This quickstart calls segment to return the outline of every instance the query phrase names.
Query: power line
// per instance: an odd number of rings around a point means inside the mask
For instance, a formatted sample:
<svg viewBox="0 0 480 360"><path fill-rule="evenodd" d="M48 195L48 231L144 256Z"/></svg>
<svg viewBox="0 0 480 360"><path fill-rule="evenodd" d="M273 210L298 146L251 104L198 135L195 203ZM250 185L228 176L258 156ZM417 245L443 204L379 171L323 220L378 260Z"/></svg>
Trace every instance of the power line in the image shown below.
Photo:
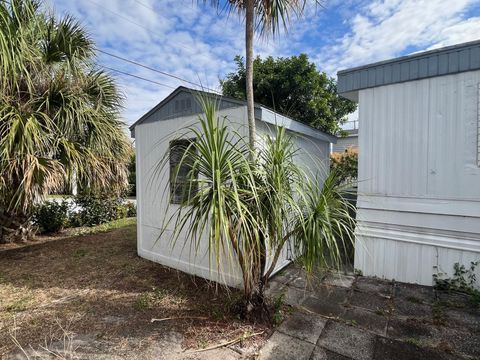
<svg viewBox="0 0 480 360"><path fill-rule="evenodd" d="M149 70L175 79L195 86L198 86L206 90L208 90L212 92L219 93L218 91L213 89L207 88L199 84L185 79L167 72L156 69L147 65L145 65L136 61L131 60L124 57L119 56L97 48L96 50L104 54L123 61Z"/></svg>
<svg viewBox="0 0 480 360"><path fill-rule="evenodd" d="M157 34L157 35L162 38L166 36L163 34L158 33L154 32L149 28L123 15L112 10L93 0L87 0L90 2L110 13L128 22L146 30L148 32L152 34L153 33ZM185 49L191 51L189 52L194 53L197 51L181 43L176 43L176 46L178 46ZM138 2L140 4L144 6L145 7L150 8L153 12L152 8L142 3Z"/></svg>
<svg viewBox="0 0 480 360"><path fill-rule="evenodd" d="M162 86L167 87L173 89L175 89L175 87L165 84L149 79L136 75L132 74L113 68L104 65L100 65L104 68L121 74L136 78L142 80L152 83Z"/></svg>
<svg viewBox="0 0 480 360"><path fill-rule="evenodd" d="M88 0L88 1L105 10L115 15L124 20L142 28L150 32L150 29L146 27L141 24L134 21L129 18L110 9L97 2L92 0Z"/></svg>
<svg viewBox="0 0 480 360"><path fill-rule="evenodd" d="M200 84L184 79L180 77L151 67L140 63L108 52L97 48L97 51L109 56L129 63L158 73L192 85L202 87L200 88L219 94L221 93L216 90L207 88ZM113 11L97 2L93 0L88 0L88 1L113 14L124 20L129 22L142 28L151 33L150 29L114 11ZM146 80L150 82L157 83L163 86L167 85L163 84L131 74L120 71L112 68L111 70L128 75ZM154 9L139 1L135 0L139 4L154 11ZM188 50L194 51L193 49L177 44L179 46L187 49Z"/></svg>
<svg viewBox="0 0 480 360"><path fill-rule="evenodd" d="M144 7L151 10L152 11L156 13L156 9L155 9L152 7L138 0L134 0L135 2Z"/></svg>

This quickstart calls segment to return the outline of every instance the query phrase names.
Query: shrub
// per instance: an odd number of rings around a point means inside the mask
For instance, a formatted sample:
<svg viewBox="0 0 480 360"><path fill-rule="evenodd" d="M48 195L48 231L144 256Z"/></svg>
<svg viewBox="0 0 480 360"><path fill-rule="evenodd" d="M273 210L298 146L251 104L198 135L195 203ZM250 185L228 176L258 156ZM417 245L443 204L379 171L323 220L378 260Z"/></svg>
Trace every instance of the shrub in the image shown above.
<svg viewBox="0 0 480 360"><path fill-rule="evenodd" d="M331 153L331 163L330 167L332 171L335 170L338 175L338 179L339 183L343 183L355 181L358 177L358 150L350 147L343 152Z"/></svg>
<svg viewBox="0 0 480 360"><path fill-rule="evenodd" d="M135 217L137 216L137 212L136 205L134 203L128 202L124 205L126 207L127 211L127 217Z"/></svg>
<svg viewBox="0 0 480 360"><path fill-rule="evenodd" d="M68 202L64 201L60 202L48 201L38 206L37 206L34 212L33 219L34 224L39 227L41 233L52 233L59 232L68 222L68 211L69 207Z"/></svg>
<svg viewBox="0 0 480 360"><path fill-rule="evenodd" d="M129 175L128 176L128 196L132 196L135 197L136 195L136 157L134 152L131 157L130 162L128 166Z"/></svg>
<svg viewBox="0 0 480 360"><path fill-rule="evenodd" d="M126 217L127 210L122 209L124 200L123 198L106 194L99 194L86 193L75 196L75 204L80 208L79 212L72 218L72 224L79 226L93 226L101 224L124 217Z"/></svg>

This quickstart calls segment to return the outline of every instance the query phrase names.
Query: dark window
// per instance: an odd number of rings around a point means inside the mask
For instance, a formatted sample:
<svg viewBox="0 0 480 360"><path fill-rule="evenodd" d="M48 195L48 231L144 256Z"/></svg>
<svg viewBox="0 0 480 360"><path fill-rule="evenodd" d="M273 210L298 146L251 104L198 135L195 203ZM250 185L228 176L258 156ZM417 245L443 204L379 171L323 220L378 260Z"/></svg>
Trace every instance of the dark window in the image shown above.
<svg viewBox="0 0 480 360"><path fill-rule="evenodd" d="M170 166L170 202L173 204L182 204L188 201L189 197L194 196L198 190L198 183L189 181L192 175L191 173L193 165L192 162L192 156L188 154L193 151L192 143L196 140L192 139L178 139L170 142L170 154L169 158Z"/></svg>

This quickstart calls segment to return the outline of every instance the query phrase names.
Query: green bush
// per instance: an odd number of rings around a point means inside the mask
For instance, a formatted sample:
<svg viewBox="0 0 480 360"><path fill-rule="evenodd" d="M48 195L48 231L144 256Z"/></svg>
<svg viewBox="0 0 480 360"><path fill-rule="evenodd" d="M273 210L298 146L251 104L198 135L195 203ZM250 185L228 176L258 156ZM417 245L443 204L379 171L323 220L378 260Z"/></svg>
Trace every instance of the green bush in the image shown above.
<svg viewBox="0 0 480 360"><path fill-rule="evenodd" d="M72 225L79 226L93 226L101 224L124 217L126 218L127 210L122 208L125 206L123 204L124 200L123 198L106 194L94 194L89 193L77 195L74 199L75 203L80 209L79 211L71 220Z"/></svg>
<svg viewBox="0 0 480 360"><path fill-rule="evenodd" d="M58 202L52 201L48 201L36 207L33 217L33 221L35 225L39 227L41 233L52 233L59 232L68 222L68 212L69 206L66 201Z"/></svg>
<svg viewBox="0 0 480 360"><path fill-rule="evenodd" d="M128 166L129 175L128 176L128 196L136 197L136 160L135 153L133 153L131 157L130 162Z"/></svg>
<svg viewBox="0 0 480 360"><path fill-rule="evenodd" d="M125 206L127 210L127 217L136 217L137 215L137 210L135 204L130 202L127 202L125 205Z"/></svg>

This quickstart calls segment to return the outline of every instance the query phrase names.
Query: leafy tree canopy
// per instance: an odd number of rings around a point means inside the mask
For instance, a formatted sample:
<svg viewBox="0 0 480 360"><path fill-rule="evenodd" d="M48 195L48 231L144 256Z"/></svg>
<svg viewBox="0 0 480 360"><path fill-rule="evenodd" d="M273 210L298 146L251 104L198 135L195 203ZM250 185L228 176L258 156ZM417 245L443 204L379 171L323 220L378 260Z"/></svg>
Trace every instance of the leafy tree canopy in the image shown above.
<svg viewBox="0 0 480 360"><path fill-rule="evenodd" d="M332 134L337 134L341 132L340 125L347 120L347 115L356 110L356 104L350 100L342 98L337 94L336 81L324 72L319 72L314 63L310 62L306 54L285 58L278 58L268 57L264 59L257 57L254 61L254 81L253 79L255 101L302 122ZM235 60L237 67L236 71L227 75L221 82L222 91L224 95L242 99L246 99L246 73L243 56L236 56Z"/></svg>

